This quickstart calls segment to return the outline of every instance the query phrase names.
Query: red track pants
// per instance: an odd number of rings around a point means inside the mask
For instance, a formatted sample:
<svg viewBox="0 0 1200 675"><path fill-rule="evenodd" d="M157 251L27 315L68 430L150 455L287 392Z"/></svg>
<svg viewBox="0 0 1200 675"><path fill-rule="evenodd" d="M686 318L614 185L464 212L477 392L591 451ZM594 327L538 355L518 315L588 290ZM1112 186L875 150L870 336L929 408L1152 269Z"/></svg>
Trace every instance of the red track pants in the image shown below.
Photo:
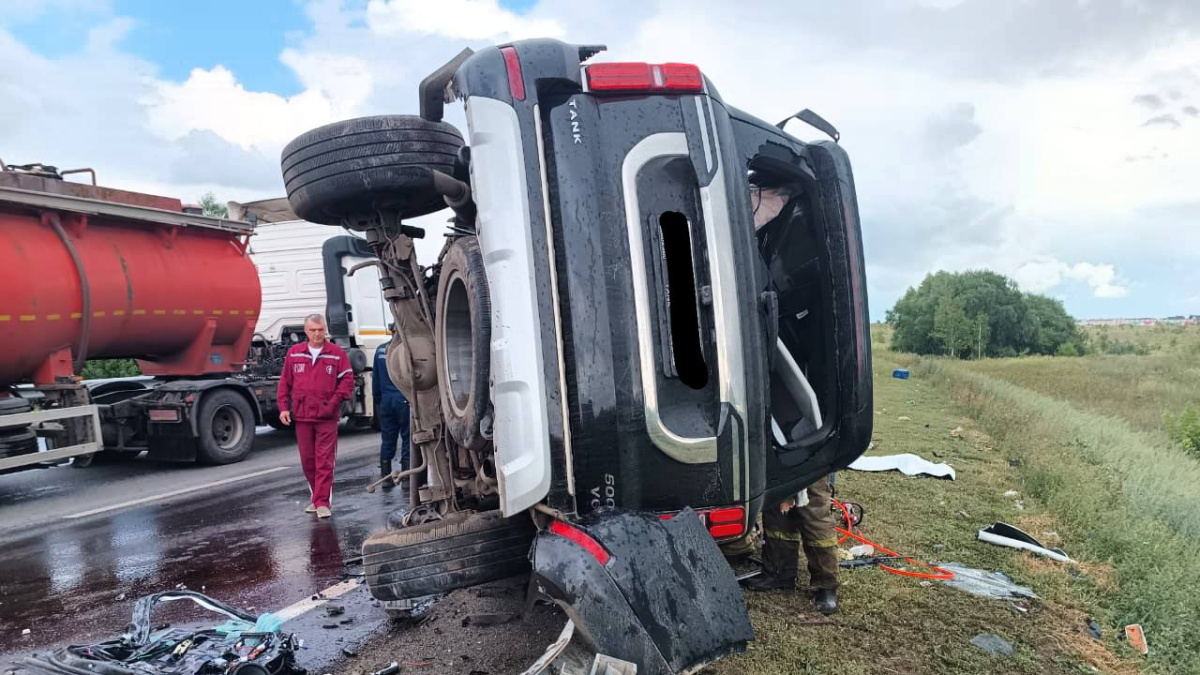
<svg viewBox="0 0 1200 675"><path fill-rule="evenodd" d="M330 507L336 459L338 419L312 422L295 422L297 441L303 470L310 487L312 495L312 505Z"/></svg>

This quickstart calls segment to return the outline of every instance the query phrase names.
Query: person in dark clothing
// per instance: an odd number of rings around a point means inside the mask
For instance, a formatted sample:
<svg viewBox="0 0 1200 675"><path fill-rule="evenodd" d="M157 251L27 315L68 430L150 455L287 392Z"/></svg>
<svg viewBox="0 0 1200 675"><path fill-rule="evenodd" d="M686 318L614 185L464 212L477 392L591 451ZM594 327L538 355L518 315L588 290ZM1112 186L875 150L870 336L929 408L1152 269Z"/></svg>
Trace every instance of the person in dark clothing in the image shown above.
<svg viewBox="0 0 1200 675"><path fill-rule="evenodd" d="M389 377L387 367L387 350L389 342L379 346L375 352L372 378L375 413L378 418L381 431L380 462L380 478L391 476L399 440L401 470L409 469L410 443L410 417L409 404L406 398ZM386 482L383 486L391 488L391 482Z"/></svg>
<svg viewBox="0 0 1200 675"><path fill-rule="evenodd" d="M832 487L829 475L817 481L807 489L808 503L798 506L794 500L788 500L776 507L764 509L762 518L765 542L763 548L763 574L745 581L746 588L755 591L778 590L794 590L797 582L800 549L804 551L810 580L809 585L817 609L824 614L831 614L836 611L838 603L838 570L836 519L831 509Z"/></svg>
<svg viewBox="0 0 1200 675"><path fill-rule="evenodd" d="M763 548L763 573L747 580L744 585L749 591L794 590L797 581L800 549L804 551L810 578L810 587L817 610L826 615L836 612L838 603L838 570L836 519L831 509L833 490L831 476L823 476L807 488L807 503L801 504L794 498L763 510L762 518L765 542ZM792 185L753 185L751 195L756 233L764 252L772 251L771 238L780 235L779 229L793 223L798 211L797 189ZM740 546L731 546L726 555L744 554L749 542L741 542Z"/></svg>

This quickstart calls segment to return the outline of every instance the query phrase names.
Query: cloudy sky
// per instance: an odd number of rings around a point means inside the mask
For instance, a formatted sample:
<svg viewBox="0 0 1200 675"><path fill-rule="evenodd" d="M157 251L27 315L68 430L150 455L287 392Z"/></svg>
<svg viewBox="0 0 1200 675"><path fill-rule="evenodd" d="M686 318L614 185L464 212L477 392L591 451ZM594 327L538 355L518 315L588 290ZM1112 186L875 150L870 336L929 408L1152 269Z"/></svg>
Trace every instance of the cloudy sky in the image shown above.
<svg viewBox="0 0 1200 675"><path fill-rule="evenodd" d="M1060 297L1077 317L1165 315L1200 312L1200 2L1189 0L756 0L612 0L601 4L560 0L217 0L183 3L148 0L0 0L0 158L10 163L41 161L62 167L93 166L107 185L196 199L208 190L229 201L281 196L278 153L292 137L314 126L355 115L416 112L416 84L461 49L539 35L610 46L604 60L684 61L699 64L730 102L771 122L809 106L836 124L855 163L867 256L872 315L879 319L902 292L930 271L990 268L1015 277L1025 289ZM788 130L805 139L812 134L795 122Z"/></svg>

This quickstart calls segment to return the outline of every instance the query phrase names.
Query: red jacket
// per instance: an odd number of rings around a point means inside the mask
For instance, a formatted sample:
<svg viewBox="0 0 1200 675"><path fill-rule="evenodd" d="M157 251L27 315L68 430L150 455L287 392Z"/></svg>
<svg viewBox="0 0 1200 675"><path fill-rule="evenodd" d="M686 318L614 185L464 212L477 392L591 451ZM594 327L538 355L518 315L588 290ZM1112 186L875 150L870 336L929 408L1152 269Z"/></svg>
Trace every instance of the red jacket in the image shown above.
<svg viewBox="0 0 1200 675"><path fill-rule="evenodd" d="M341 419L341 404L352 397L355 378L348 358L344 350L337 345L327 341L314 361L306 341L293 346L288 352L277 394L277 401L280 411L290 411L294 421L309 422Z"/></svg>

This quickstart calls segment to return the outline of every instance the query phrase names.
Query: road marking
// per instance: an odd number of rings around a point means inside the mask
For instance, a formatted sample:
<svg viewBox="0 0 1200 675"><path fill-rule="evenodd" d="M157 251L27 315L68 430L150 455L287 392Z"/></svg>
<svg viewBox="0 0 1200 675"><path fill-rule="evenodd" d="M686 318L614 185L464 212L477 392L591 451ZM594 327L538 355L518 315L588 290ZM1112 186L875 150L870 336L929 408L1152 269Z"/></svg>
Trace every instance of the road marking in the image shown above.
<svg viewBox="0 0 1200 675"><path fill-rule="evenodd" d="M292 620L309 611L326 603L331 600L336 599L357 588L362 582L357 579L351 579L336 584L315 595L295 603L274 613L281 621L286 622Z"/></svg>
<svg viewBox="0 0 1200 675"><path fill-rule="evenodd" d="M128 501L117 504L68 515L64 516L63 519L77 519L148 503L176 496L250 479L276 472L295 468L290 466L281 466L224 479L201 485Z"/></svg>

